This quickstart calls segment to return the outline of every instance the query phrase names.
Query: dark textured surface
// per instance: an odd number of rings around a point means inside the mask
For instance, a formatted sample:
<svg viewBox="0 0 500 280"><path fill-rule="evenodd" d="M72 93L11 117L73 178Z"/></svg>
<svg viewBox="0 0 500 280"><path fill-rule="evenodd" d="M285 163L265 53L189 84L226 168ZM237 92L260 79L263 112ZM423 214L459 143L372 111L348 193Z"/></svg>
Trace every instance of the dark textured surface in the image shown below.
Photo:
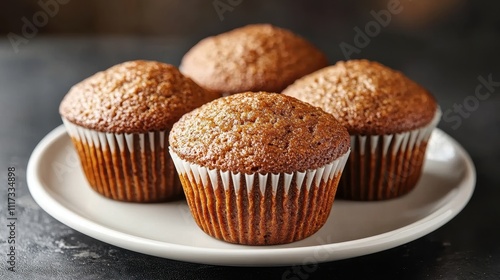
<svg viewBox="0 0 500 280"><path fill-rule="evenodd" d="M38 207L28 192L25 173L28 159L33 149L43 136L61 123L58 111L59 102L72 85L98 71L127 60L138 59L154 59L178 65L183 54L194 40L178 41L154 39L95 38L53 39L40 36L33 39L16 54L4 38L0 43L0 180L1 212L2 225L0 229L0 279L257 279L500 279L500 207L498 201L500 194L499 166L500 162L500 87L493 87L494 92L486 99L479 102L476 108L457 120L458 113L451 113L438 125L464 146L474 160L478 173L477 188L469 204L458 216L438 230L415 241L393 249L363 257L311 266L308 273L301 267L253 268L236 268L193 264L162 259L128 251L103 243L73 230L55 220ZM500 82L499 55L500 41L493 28L484 28L445 33L434 36L409 36L404 39L385 34L378 37L362 53L362 57L380 61L393 68L401 70L434 93L445 113L475 94L476 87L480 84L479 75ZM14 274L6 270L7 237L6 218L6 182L8 166L16 166L18 232L17 241L18 271ZM329 41L326 37L318 36L315 40L328 54L332 61L343 59L336 41ZM326 34L327 30L318 29L318 34ZM352 40L350 32L343 39Z"/></svg>

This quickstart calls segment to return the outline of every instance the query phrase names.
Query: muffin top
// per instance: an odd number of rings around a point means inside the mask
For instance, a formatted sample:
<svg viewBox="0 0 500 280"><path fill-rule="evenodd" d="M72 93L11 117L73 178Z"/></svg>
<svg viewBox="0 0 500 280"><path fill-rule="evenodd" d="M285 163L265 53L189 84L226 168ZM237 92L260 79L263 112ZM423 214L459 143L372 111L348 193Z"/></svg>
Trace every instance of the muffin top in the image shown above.
<svg viewBox="0 0 500 280"><path fill-rule="evenodd" d="M222 93L234 93L248 91L260 91L279 92L295 80L307 74L326 66L327 62L326 56L309 42L287 30L267 24L256 24L247 26L214 36L203 39L184 55L180 67L181 71L206 88Z"/></svg>
<svg viewBox="0 0 500 280"><path fill-rule="evenodd" d="M184 114L220 96L202 88L190 79L182 75L177 68L171 65L158 62L137 60L121 63L101 72L97 73L72 87L60 104L59 111L62 117L73 123L83 127L103 132L120 133L143 133L168 129Z"/></svg>
<svg viewBox="0 0 500 280"><path fill-rule="evenodd" d="M227 171L248 173L288 173L318 168L330 163L348 151L350 144L350 139L347 130L331 115L320 109L291 97L275 93L259 92L246 92L221 98L206 104L183 116L173 127L169 137L171 149L182 159L212 169Z"/></svg>
<svg viewBox="0 0 500 280"><path fill-rule="evenodd" d="M437 104L434 98L428 91L399 72L378 63L365 60L351 60L346 62L339 62L334 65L321 69L298 80L283 91L284 94L292 96L319 107L335 116L348 130L351 135L379 135L400 133L424 127L432 121L437 109Z"/></svg>

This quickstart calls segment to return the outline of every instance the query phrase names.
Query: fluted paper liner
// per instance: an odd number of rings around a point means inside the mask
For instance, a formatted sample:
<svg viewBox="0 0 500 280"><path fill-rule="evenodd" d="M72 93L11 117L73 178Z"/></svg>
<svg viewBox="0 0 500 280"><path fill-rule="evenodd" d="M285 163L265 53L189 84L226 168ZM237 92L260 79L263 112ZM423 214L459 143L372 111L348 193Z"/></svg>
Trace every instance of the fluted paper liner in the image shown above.
<svg viewBox="0 0 500 280"><path fill-rule="evenodd" d="M182 195L182 188L172 160L167 151L168 132L164 131L157 132L126 134L128 133L119 134L100 132L76 125L63 118L63 122L70 137L78 153L83 170L89 184L97 192L109 198L122 201L137 202L156 202L174 199Z"/></svg>
<svg viewBox="0 0 500 280"><path fill-rule="evenodd" d="M351 135L351 153L346 165L345 171L339 183L338 198L356 200L381 200L399 197L410 192L416 185L421 175L427 144L432 132L439 122L441 115L440 109L438 109L433 119L426 127L398 134L369 136Z"/></svg>
<svg viewBox="0 0 500 280"><path fill-rule="evenodd" d="M268 174L253 173L251 174L237 173L212 169L180 159L173 150L169 149L170 153L180 177L190 210L198 226L209 235L218 239L233 243L253 245L261 245L282 244L300 240L310 236L321 228L327 220L333 203L339 180L348 157L349 151L333 162L320 168L303 172Z"/></svg>

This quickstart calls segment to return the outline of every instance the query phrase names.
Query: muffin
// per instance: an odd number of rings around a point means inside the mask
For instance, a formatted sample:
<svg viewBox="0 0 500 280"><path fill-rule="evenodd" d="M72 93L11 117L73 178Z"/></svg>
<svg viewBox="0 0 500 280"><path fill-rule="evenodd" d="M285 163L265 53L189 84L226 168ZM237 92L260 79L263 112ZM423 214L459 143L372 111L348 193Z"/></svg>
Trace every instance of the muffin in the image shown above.
<svg viewBox="0 0 500 280"><path fill-rule="evenodd" d="M421 174L428 140L441 115L438 105L432 95L425 89L401 73L378 63L365 60L344 61L317 71L298 80L282 92L287 95L292 96L321 108L335 117L347 128L351 136L352 151L339 186L337 197L355 200L383 200L401 196L411 191L416 185Z"/></svg>
<svg viewBox="0 0 500 280"><path fill-rule="evenodd" d="M180 176L189 207L197 224L207 234L218 239L233 243L252 245L266 245L288 243L308 237L321 228L329 215L341 174L349 153L349 133L330 114L294 98L275 93L257 92L246 92L217 99L183 116L173 127L169 138L170 152Z"/></svg>
<svg viewBox="0 0 500 280"><path fill-rule="evenodd" d="M167 150L169 132L173 124L184 114L218 97L215 93L206 91L190 79L184 76L172 65L151 61L130 61L112 67L96 74L73 86L61 102L59 109L64 124L78 153L85 176L93 189L106 197L116 200L134 202L156 202L174 199L182 194L182 188L171 159Z"/></svg>
<svg viewBox="0 0 500 280"><path fill-rule="evenodd" d="M230 94L248 91L257 91L280 92L295 80L314 71L326 66L328 62L325 55L310 43L290 31L267 24L255 24L235 29L231 31L203 39L186 53L182 60L180 68L182 72L204 87L222 94Z"/></svg>

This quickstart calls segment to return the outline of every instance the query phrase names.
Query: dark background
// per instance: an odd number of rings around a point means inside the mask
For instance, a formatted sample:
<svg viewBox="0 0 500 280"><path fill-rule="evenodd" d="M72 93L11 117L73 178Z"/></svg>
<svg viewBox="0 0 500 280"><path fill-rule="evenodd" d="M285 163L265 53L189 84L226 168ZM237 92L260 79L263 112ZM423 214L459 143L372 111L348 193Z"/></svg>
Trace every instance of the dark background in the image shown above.
<svg viewBox="0 0 500 280"><path fill-rule="evenodd" d="M59 0L35 1L1 0L0 5L0 180L5 183L7 166L15 166L17 170L18 244L18 273L6 272L6 227L0 227L0 279L206 279L265 278L280 279L290 267L266 268L233 268L177 262L132 252L100 242L77 232L58 222L38 207L27 191L25 169L31 152L41 138L61 123L57 110L60 101L71 86L94 73L126 60L139 59L153 59L178 65L183 54L199 39L250 23L270 23L293 30L311 41L326 53L332 63L346 58L339 47L342 42L355 46L356 27L363 28L374 19L370 12L386 9L388 1L259 1L141 0ZM453 220L438 230L413 242L387 251L352 259L320 264L315 271L301 278L310 279L500 279L500 178L500 87L496 87L487 99L480 101L475 108L457 120L443 119L438 126L464 146L474 161L478 173L476 191L468 206ZM401 0L402 13L392 16L390 22L352 57L376 60L401 71L427 88L435 95L444 112L451 110L473 97L481 75L500 82L500 1L432 0ZM57 3L57 11L27 36L22 32L26 21L35 23L34 15L44 11L40 3ZM213 5L221 2L239 4L219 16ZM6 203L0 201L0 219L5 216ZM6 197L6 189L1 185L0 197Z"/></svg>

